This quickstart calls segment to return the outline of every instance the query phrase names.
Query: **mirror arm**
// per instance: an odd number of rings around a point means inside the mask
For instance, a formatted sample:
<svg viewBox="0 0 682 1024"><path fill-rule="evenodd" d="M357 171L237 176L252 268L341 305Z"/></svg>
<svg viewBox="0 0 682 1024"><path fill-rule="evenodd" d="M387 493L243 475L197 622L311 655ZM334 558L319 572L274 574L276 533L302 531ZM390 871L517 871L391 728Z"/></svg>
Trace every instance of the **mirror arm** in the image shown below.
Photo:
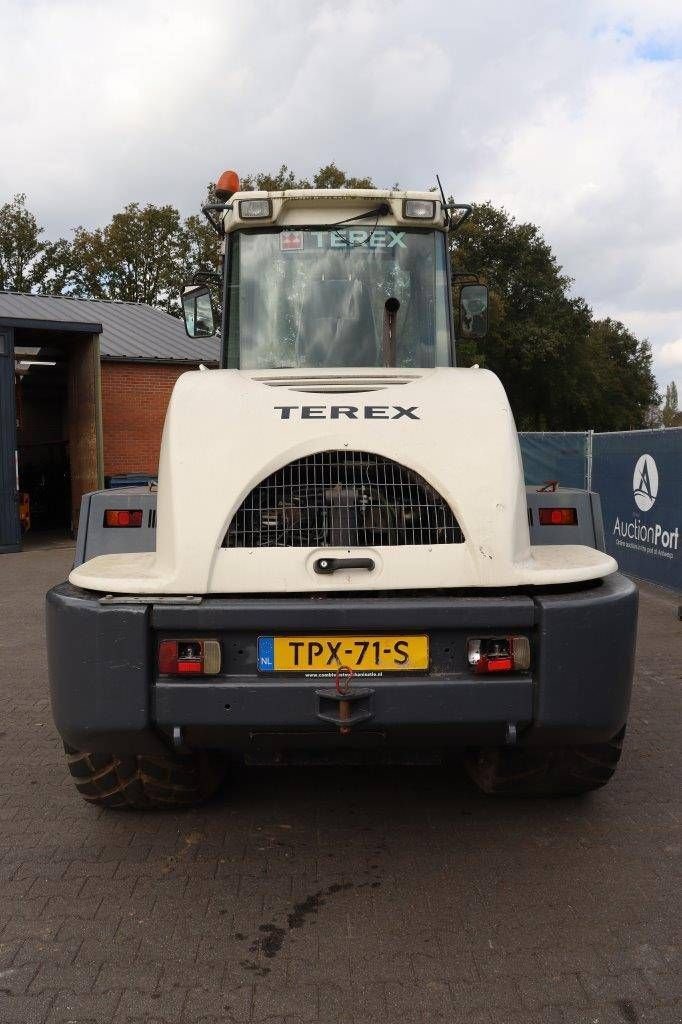
<svg viewBox="0 0 682 1024"><path fill-rule="evenodd" d="M230 203L215 203L213 204L208 204L201 207L203 213L209 223L221 238L224 234L221 222L213 217L212 214L219 211L223 212L232 208Z"/></svg>
<svg viewBox="0 0 682 1024"><path fill-rule="evenodd" d="M469 219L473 212L473 206L470 204L447 203L443 186L440 177L436 173L436 178L442 201L442 208L445 212L446 222L446 226L449 231L455 232ZM462 216L453 224L453 218L450 211L464 211Z"/></svg>
<svg viewBox="0 0 682 1024"><path fill-rule="evenodd" d="M192 284L197 286L202 284L209 283L222 284L222 276L217 272L205 270L199 270L193 275Z"/></svg>
<svg viewBox="0 0 682 1024"><path fill-rule="evenodd" d="M445 207L448 211L464 211L463 215L452 225L452 218L450 218L450 227L453 232L457 231L471 216L473 212L473 206L470 204L457 204L453 203L448 205Z"/></svg>
<svg viewBox="0 0 682 1024"><path fill-rule="evenodd" d="M483 284L487 282L481 281L481 277L484 276L481 272L465 271L457 271L452 273L451 278L453 282L457 281L459 283L466 283ZM472 280L464 282L460 282L459 279L463 279L467 278Z"/></svg>

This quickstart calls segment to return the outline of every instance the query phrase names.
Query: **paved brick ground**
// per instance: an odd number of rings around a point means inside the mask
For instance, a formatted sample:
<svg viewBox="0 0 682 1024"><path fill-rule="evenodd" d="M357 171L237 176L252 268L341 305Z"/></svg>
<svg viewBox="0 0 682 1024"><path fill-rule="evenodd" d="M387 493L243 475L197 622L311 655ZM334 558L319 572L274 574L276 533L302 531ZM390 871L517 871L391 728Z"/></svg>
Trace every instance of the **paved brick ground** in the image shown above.
<svg viewBox="0 0 682 1024"><path fill-rule="evenodd" d="M464 779L433 770L252 770L239 777L221 801L200 812L164 816L100 813L81 802L68 778L47 702L42 611L44 589L64 576L72 552L59 548L0 557L0 1023L256 1022L347 1024L434 1022L491 1024L670 1024L680 1021L680 786L682 625L674 617L674 603L652 588L643 590L636 699L622 767L609 788L585 800L500 802L479 796Z"/></svg>

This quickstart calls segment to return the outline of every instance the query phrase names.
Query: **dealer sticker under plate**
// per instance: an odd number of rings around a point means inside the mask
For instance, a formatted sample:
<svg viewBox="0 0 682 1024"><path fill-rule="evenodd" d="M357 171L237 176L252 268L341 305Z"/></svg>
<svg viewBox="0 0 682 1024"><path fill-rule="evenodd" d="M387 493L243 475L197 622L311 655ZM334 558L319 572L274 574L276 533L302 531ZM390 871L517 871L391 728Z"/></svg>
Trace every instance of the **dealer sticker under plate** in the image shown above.
<svg viewBox="0 0 682 1024"><path fill-rule="evenodd" d="M373 672L410 672L427 670L429 663L429 638L424 635L411 635L317 636L262 636L258 638L258 668L259 672L316 673L334 673L341 667L352 669L354 673Z"/></svg>

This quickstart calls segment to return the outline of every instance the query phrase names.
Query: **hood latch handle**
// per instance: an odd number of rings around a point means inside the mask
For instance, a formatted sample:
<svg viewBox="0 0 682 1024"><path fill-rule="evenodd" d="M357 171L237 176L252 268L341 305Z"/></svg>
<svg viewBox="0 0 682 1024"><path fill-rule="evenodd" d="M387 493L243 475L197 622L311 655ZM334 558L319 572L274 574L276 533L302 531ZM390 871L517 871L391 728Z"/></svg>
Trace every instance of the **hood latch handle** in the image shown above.
<svg viewBox="0 0 682 1024"><path fill-rule="evenodd" d="M332 574L338 571L344 571L350 569L365 569L370 572L374 570L375 566L374 560L370 558L354 558L320 558L315 561L313 565L314 571L318 574Z"/></svg>

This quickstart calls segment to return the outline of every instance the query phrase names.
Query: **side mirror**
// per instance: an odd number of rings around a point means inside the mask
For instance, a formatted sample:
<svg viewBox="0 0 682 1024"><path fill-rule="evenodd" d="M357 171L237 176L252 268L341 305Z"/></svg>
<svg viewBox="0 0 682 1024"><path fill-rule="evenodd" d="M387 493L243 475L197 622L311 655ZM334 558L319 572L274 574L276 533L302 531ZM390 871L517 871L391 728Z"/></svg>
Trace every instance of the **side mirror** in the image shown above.
<svg viewBox="0 0 682 1024"><path fill-rule="evenodd" d="M487 335L488 323L488 289L486 285L468 284L460 287L459 309L460 335L464 338L482 339Z"/></svg>
<svg viewBox="0 0 682 1024"><path fill-rule="evenodd" d="M181 297L184 321L187 334L193 338L211 337L215 335L215 318L212 301L209 289L204 286L194 287L190 286L183 293Z"/></svg>

